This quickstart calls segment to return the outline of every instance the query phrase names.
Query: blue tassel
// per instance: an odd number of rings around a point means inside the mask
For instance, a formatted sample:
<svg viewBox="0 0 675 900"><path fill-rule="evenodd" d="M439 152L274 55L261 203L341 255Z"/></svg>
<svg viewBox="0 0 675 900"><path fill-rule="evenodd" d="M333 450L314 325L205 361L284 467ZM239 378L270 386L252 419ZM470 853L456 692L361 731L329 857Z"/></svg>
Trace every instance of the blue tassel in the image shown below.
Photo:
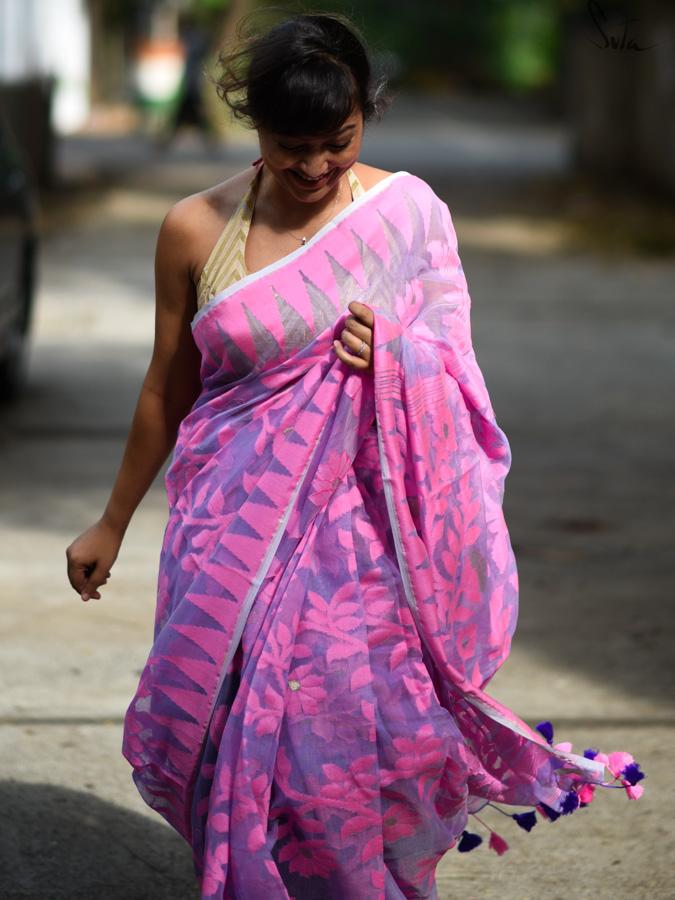
<svg viewBox="0 0 675 900"><path fill-rule="evenodd" d="M634 762L627 765L621 770L620 775L632 785L636 784L646 776L640 769L639 764Z"/></svg>
<svg viewBox="0 0 675 900"><path fill-rule="evenodd" d="M579 799L578 794L574 791L569 791L566 795L561 807L561 814L566 815L571 813L577 809L579 805Z"/></svg>
<svg viewBox="0 0 675 900"><path fill-rule="evenodd" d="M552 723L549 721L543 721L535 725L536 730L538 730L549 744L552 744L553 734L554 731Z"/></svg>
<svg viewBox="0 0 675 900"><path fill-rule="evenodd" d="M544 803L540 803L539 805L544 812L545 816L552 822L556 821L560 817L560 813L552 809L551 807Z"/></svg>
<svg viewBox="0 0 675 900"><path fill-rule="evenodd" d="M482 843L483 839L480 835L464 830L457 846L458 852L468 852L474 849Z"/></svg>
<svg viewBox="0 0 675 900"><path fill-rule="evenodd" d="M512 814L512 817L520 827L529 832L537 823L535 811Z"/></svg>

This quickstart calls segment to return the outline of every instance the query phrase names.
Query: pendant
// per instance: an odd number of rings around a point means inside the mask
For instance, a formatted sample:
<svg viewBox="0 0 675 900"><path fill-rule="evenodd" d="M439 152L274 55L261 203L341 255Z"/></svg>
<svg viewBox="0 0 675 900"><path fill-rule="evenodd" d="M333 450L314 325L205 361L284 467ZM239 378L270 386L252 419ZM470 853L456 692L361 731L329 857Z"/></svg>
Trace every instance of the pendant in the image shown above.
<svg viewBox="0 0 675 900"><path fill-rule="evenodd" d="M301 240L301 245L305 245L307 242L307 237L302 237Z"/></svg>

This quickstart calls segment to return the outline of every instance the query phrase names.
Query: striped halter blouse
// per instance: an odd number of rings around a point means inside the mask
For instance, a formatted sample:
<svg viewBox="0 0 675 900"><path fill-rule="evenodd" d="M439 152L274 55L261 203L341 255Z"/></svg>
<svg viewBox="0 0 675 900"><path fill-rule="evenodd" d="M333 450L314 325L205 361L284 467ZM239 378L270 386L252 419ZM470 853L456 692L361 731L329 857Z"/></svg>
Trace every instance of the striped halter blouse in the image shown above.
<svg viewBox="0 0 675 900"><path fill-rule="evenodd" d="M221 233L209 256L200 276L197 288L197 308L199 309L216 295L248 274L245 264L244 250L252 218L262 169L260 164L245 194ZM347 173L353 200L364 193L363 186L350 168Z"/></svg>

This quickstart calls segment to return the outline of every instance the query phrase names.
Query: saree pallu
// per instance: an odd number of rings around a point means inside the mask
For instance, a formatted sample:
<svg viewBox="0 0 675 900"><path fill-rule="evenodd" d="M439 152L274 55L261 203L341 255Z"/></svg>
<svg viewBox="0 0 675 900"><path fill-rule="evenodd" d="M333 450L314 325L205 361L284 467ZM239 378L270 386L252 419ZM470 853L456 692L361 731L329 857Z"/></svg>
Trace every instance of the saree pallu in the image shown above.
<svg viewBox="0 0 675 900"><path fill-rule="evenodd" d="M435 866L464 830L468 815L492 800L514 805L546 804L556 810L574 782L602 778L601 763L554 747L484 690L508 654L517 616L519 577L501 506L511 449L496 419L471 340L470 301L450 212L424 181L404 171L387 176L328 223L303 247L215 296L193 319L192 332L201 354L201 393L182 422L165 480L170 511L161 551L153 645L124 720L123 749L141 797L190 843L203 898L435 898ZM374 314L372 370L355 370L333 353L353 299L365 303Z"/></svg>

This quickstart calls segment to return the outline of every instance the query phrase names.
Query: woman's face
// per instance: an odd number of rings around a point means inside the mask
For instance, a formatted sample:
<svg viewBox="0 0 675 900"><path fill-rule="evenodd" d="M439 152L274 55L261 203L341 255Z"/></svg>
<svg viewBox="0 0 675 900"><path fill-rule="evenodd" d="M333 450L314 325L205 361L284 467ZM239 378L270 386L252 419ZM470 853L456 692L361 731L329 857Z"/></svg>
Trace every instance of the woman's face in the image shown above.
<svg viewBox="0 0 675 900"><path fill-rule="evenodd" d="M261 155L265 165L284 189L300 202L311 203L319 201L329 194L341 177L358 159L363 133L363 116L361 110L356 110L332 133L319 136L285 136L258 128Z"/></svg>

